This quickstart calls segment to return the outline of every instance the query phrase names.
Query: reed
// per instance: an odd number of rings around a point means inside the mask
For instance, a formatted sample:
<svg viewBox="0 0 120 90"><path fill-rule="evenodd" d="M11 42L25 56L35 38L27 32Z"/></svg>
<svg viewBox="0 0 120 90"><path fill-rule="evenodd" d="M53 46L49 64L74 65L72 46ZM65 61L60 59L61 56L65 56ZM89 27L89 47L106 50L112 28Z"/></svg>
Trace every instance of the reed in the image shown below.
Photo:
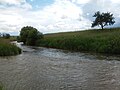
<svg viewBox="0 0 120 90"><path fill-rule="evenodd" d="M39 46L46 47L62 49L76 51L86 51L100 53L118 54L120 54L120 28L112 28L108 29L101 30L101 29L88 30L82 31L70 32L58 33L52 34L48 34L44 35L44 39L43 40L39 42Z"/></svg>
<svg viewBox="0 0 120 90"><path fill-rule="evenodd" d="M15 45L11 44L9 40L1 38L0 39L0 56L7 56L16 55L21 53L21 49Z"/></svg>

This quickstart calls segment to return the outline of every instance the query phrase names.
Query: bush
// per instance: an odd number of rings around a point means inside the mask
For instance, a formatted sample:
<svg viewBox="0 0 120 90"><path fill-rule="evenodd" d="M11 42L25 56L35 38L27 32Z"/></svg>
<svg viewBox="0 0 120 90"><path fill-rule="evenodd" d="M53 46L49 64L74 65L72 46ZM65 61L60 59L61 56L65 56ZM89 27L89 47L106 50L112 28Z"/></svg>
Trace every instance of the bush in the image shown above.
<svg viewBox="0 0 120 90"><path fill-rule="evenodd" d="M33 46L37 45L38 40L41 40L43 38L43 34L37 30L37 29L30 26L25 26L27 27L23 27L20 32L20 38L18 38L18 41L20 39L20 41L27 45L29 45Z"/></svg>

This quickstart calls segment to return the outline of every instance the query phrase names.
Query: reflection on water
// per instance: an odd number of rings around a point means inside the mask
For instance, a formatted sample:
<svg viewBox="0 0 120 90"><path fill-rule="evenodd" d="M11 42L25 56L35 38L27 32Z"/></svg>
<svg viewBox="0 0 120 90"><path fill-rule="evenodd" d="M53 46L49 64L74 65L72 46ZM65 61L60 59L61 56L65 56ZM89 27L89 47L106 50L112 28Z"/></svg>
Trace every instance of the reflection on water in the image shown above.
<svg viewBox="0 0 120 90"><path fill-rule="evenodd" d="M1 81L5 88L5 90L120 90L120 60L119 56L113 56L95 55L91 55L87 53L70 52L68 51L44 48L31 47L25 46L19 46L23 49L23 53L21 55L9 57L0 57L0 83Z"/></svg>

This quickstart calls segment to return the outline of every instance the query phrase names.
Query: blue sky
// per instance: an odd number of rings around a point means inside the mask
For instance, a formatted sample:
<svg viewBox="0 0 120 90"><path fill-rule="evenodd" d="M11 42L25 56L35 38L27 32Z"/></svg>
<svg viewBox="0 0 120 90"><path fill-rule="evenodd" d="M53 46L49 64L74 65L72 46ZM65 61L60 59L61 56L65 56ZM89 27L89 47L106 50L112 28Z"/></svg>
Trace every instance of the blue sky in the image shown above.
<svg viewBox="0 0 120 90"><path fill-rule="evenodd" d="M28 3L32 5L33 9L33 10L42 9L46 6L50 5L55 2L53 1L55 0L26 0Z"/></svg>
<svg viewBox="0 0 120 90"><path fill-rule="evenodd" d="M80 30L91 29L91 24L94 19L93 17L92 17L94 13L98 11L103 12L110 12L114 14L115 20L116 22L114 26L112 27L119 26L120 22L120 12L119 14L120 8L120 0L0 0L0 32L5 32L16 35L19 35L19 33L22 27L27 26L32 26L38 29L40 32L45 33L54 33L58 32L75 31Z"/></svg>

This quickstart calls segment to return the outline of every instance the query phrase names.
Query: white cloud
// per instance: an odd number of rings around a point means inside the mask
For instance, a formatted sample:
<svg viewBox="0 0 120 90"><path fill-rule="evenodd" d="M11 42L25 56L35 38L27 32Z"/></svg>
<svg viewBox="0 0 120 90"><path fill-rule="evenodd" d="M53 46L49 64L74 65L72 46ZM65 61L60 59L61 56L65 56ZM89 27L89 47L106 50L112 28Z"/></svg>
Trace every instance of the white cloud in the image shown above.
<svg viewBox="0 0 120 90"><path fill-rule="evenodd" d="M120 12L120 7L119 5L120 3L118 3L120 0L81 0L55 0L55 2L54 3L43 8L35 11L29 9L32 9L32 6L24 0L0 0L0 3L4 3L4 4L0 5L0 32L6 31L11 32L19 32L22 27L28 25L32 26L44 33L49 33L58 32L75 30L86 29L90 28L93 14L97 11L102 11L100 12L106 11L104 12L108 11L112 12L115 16L115 17L119 18L120 17L119 10ZM10 4L11 4L15 6L8 7L4 6L5 3Z"/></svg>
<svg viewBox="0 0 120 90"><path fill-rule="evenodd" d="M89 2L91 0L70 0L74 3L81 4L85 4Z"/></svg>
<svg viewBox="0 0 120 90"><path fill-rule="evenodd" d="M110 0L114 3L118 3L116 4L120 3L120 0Z"/></svg>
<svg viewBox="0 0 120 90"><path fill-rule="evenodd" d="M90 21L83 18L82 16L82 12L81 8L77 6L71 2L66 0L65 2L64 0L62 1L57 0L51 5L46 7L42 10L34 11L27 11L27 13L23 12L20 14L24 17L23 21L24 23L21 24L21 26L24 25L29 25L33 26L37 28L42 32L45 33L54 32L58 32L58 31L60 32L69 30L82 29L86 27L87 28L89 27L88 22L90 22Z"/></svg>
<svg viewBox="0 0 120 90"><path fill-rule="evenodd" d="M0 6L8 5L11 5L11 7L18 8L20 8L18 10L22 8L25 9L32 9L32 7L28 2L27 4L26 0L0 0ZM1 5L1 4L2 4L3 5Z"/></svg>
<svg viewBox="0 0 120 90"><path fill-rule="evenodd" d="M25 3L27 1L23 0L0 0L0 3L5 4L13 4L18 5L22 3Z"/></svg>

